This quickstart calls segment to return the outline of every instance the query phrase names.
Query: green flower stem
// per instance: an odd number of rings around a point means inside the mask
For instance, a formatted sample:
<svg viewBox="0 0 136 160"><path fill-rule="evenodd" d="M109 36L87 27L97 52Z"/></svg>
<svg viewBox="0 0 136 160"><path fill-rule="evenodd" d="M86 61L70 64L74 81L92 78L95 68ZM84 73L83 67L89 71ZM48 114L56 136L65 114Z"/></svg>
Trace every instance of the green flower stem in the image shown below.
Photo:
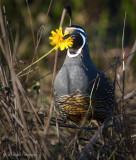
<svg viewBox="0 0 136 160"><path fill-rule="evenodd" d="M22 74L17 77L20 77L24 76L32 72L38 68L38 65L37 67L32 70L31 70L28 72Z"/></svg>
<svg viewBox="0 0 136 160"><path fill-rule="evenodd" d="M16 75L18 76L23 72L25 71L32 66L37 63L41 60L47 56L54 50L55 50L55 47L52 49L47 53L37 60L30 65L25 68Z"/></svg>

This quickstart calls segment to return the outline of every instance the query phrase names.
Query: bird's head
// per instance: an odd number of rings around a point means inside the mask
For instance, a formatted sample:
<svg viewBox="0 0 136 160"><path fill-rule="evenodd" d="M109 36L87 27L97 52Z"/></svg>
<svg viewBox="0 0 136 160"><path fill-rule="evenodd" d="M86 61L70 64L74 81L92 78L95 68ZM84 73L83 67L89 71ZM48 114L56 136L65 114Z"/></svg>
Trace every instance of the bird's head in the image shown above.
<svg viewBox="0 0 136 160"><path fill-rule="evenodd" d="M72 25L68 27L67 27L64 32L67 33L68 31L68 34L63 38L74 37L73 42L73 43L72 47L69 48L67 53L69 57L75 57L79 55L82 51L82 50L87 43L88 46L88 40L87 35L83 28L77 25Z"/></svg>

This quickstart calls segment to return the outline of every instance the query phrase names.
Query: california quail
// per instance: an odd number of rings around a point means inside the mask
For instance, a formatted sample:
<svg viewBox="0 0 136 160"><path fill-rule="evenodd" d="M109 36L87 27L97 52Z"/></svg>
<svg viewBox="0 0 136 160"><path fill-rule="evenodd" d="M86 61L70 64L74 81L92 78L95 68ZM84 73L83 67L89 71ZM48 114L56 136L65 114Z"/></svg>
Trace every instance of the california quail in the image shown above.
<svg viewBox="0 0 136 160"><path fill-rule="evenodd" d="M89 119L93 118L99 122L103 122L107 118L111 117L113 110L115 100L114 95L114 90L112 85L109 81L107 77L99 70L96 67L93 63L91 57L90 57L88 41L87 35L83 28L79 26L75 25L71 25L65 29L65 33L69 32L68 36L74 37L73 46L67 50L67 55L63 65L57 75L55 79L54 85L54 89L55 101L56 107L58 107L61 114L72 121L76 122L80 122L87 114L87 118Z"/></svg>

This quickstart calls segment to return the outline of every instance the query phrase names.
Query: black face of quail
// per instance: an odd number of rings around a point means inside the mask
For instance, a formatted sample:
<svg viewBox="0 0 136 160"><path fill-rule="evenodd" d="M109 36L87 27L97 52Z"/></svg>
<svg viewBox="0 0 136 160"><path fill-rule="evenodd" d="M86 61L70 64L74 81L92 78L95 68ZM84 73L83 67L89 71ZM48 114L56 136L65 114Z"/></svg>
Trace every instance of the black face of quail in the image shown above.
<svg viewBox="0 0 136 160"><path fill-rule="evenodd" d="M79 53L81 53L81 49L84 47L87 42L88 42L86 33L83 29L82 27L75 25L71 25L73 26L70 26L65 29L65 33L69 32L67 33L70 33L63 38L68 38L69 36L74 37L73 44L73 46L68 49L70 50L68 50L70 54L74 54L73 55L72 57L76 57L78 55L77 53L81 54Z"/></svg>
<svg viewBox="0 0 136 160"><path fill-rule="evenodd" d="M74 37L73 44L73 46L69 48L69 52L72 54L74 54L84 45L85 45L87 37L87 36L83 29L82 28L78 28L78 29L77 31L77 26L69 26L71 27L67 27L65 30L65 33L69 32L68 33L70 34L66 35L66 38L70 36L73 37Z"/></svg>
<svg viewBox="0 0 136 160"><path fill-rule="evenodd" d="M107 77L100 71L96 67L93 63L90 56L87 35L83 28L79 26L75 25L71 25L65 29L65 33L69 32L68 33L65 38L69 36L74 37L73 46L68 49L66 54L67 54L66 58L63 65L57 75L55 79L54 88L55 103L61 114L65 117L75 122L79 122L84 119L85 116L88 119L94 119L100 122L104 121L107 118L111 117L115 100L114 97L114 91L112 86Z"/></svg>
<svg viewBox="0 0 136 160"><path fill-rule="evenodd" d="M75 54L78 49L80 49L80 47L81 47L83 43L83 39L81 35L79 33L76 33L70 37L74 37L73 44L73 46L69 48L69 51L71 54Z"/></svg>

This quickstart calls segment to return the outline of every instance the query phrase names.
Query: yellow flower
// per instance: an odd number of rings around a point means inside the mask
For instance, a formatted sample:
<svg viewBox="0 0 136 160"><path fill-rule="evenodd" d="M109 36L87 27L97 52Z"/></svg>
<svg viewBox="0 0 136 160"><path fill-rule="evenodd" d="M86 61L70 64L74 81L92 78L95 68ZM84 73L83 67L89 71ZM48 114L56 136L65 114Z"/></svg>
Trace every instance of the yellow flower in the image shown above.
<svg viewBox="0 0 136 160"><path fill-rule="evenodd" d="M49 43L53 46L55 46L55 50L57 50L59 47L61 51L65 49L65 48L68 49L68 47L72 47L73 43L74 36L73 38L69 37L67 39L63 39L65 35L69 34L67 33L63 35L62 31L62 27L60 27L59 30L57 28L56 31L57 32L51 31L52 36L48 38L53 41Z"/></svg>

